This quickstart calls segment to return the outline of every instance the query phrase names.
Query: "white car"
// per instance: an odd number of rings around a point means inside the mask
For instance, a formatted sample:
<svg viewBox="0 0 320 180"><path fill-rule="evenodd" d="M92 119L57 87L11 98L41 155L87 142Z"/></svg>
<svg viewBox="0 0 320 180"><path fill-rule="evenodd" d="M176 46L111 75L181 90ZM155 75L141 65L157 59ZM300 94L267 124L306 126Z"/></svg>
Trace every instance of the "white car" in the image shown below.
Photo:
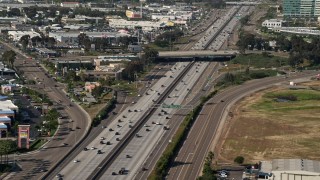
<svg viewBox="0 0 320 180"><path fill-rule="evenodd" d="M72 162L77 163L79 162L79 160L75 160Z"/></svg>

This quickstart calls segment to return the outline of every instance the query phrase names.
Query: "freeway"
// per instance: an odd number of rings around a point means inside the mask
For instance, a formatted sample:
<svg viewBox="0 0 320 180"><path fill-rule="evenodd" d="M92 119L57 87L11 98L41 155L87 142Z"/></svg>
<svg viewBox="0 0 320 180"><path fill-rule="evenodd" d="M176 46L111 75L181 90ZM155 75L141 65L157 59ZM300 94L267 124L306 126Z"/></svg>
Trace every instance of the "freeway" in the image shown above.
<svg viewBox="0 0 320 180"><path fill-rule="evenodd" d="M239 86L232 87L227 89L213 97L204 107L189 133L173 164L172 164L168 174L167 179L187 179L194 180L200 175L204 160L208 153L211 143L213 148L214 147L221 133L224 124L229 112L230 106L243 97L259 90L271 87L276 84L287 82L294 79L309 77L318 74L314 70L313 72L303 73L298 73L287 79L280 77L274 77L251 81Z"/></svg>
<svg viewBox="0 0 320 180"><path fill-rule="evenodd" d="M132 106L128 107L121 113L117 116L117 120L110 123L100 134L87 145L88 151L82 151L63 168L59 173L63 175L65 179L75 179L80 176L84 178L89 177L92 172L99 164L113 149L125 135L130 129L129 124L133 127L144 114L150 105L160 97L160 96L165 90L173 81L184 69L189 63L185 62L183 63L177 63L177 65L173 67L174 71L169 71L160 79L148 90L146 95L141 96L137 102L132 102ZM98 149L103 153L97 154ZM103 144L99 143L103 139ZM52 174L48 177L51 177L55 174Z"/></svg>
<svg viewBox="0 0 320 180"><path fill-rule="evenodd" d="M210 62L205 72L200 76L203 78L198 79L197 83L194 86L184 100L183 104L187 104L184 107L171 116L171 118L167 125L171 128L168 132L163 135L162 139L158 141L157 145L154 147L152 152L150 152L148 158L145 160L143 165L145 169L142 172L142 168L135 176L134 179L145 180L151 172L155 165L159 157L161 157L162 153L166 147L170 142L177 129L184 118L190 111L193 107L199 104L199 99L205 94L210 93L211 88L213 84L213 80L218 77L217 70L219 67L219 63L214 63ZM188 77L192 74L187 74Z"/></svg>
<svg viewBox="0 0 320 180"><path fill-rule="evenodd" d="M75 160L77 156L85 147L90 147L89 144L94 141L96 137L98 137L101 132L105 130L105 129L100 128L103 126L108 127L118 116L117 112L121 112L128 106L132 105L132 101L138 102L139 97L133 97L129 96L126 92L122 91L118 91L118 96L116 107L113 112L115 112L109 114L107 119L101 122L101 126L95 127L94 126L88 135L78 147L78 148L73 151L72 153L65 157L60 161L59 162L58 166L54 168L44 176L41 178L46 179L53 179L55 175L59 173L69 162L73 162L74 158ZM171 67L173 63L169 64L160 64L158 65L146 75L142 82L145 86L140 90L140 95L141 93L142 95L145 90L150 88L150 85L154 84L156 80L164 76L164 72L165 74Z"/></svg>
<svg viewBox="0 0 320 180"><path fill-rule="evenodd" d="M198 62L189 70L188 74L194 74L193 76L187 75L178 83L174 89L164 101L162 105L155 105L150 108L156 108L154 113L148 120L144 126L138 133L140 135L139 138L133 138L126 147L120 154L113 162L101 177L101 179L131 179L143 168L143 164L151 152L161 139L163 135L170 132L171 117L177 112L178 109L170 108L170 106L178 105L182 105L183 108L189 108L182 104L184 100L189 93L191 89L201 76L203 71L207 68L208 62L202 63ZM121 168L125 168L126 172L124 176L115 176ZM168 104L165 107L164 104Z"/></svg>
<svg viewBox="0 0 320 180"><path fill-rule="evenodd" d="M42 68L33 60L29 59L20 51L6 43L3 42L5 49L13 49L17 54L17 59L15 62L15 67L24 73L24 78L40 81L34 88L38 89L39 91L47 94L50 99L54 101L54 103L63 109L63 114L68 114L68 118L64 119L60 122L60 127L56 134L60 138L52 138L41 151L38 151L31 154L22 154L16 157L22 169L23 170L10 174L6 179L38 179L43 174L42 170L46 170L53 166L56 162L75 146L75 145L85 134L89 130L88 127L90 120L86 112L83 111L78 105L71 102L62 90L63 86L46 76ZM69 132L68 128L72 128L76 131ZM69 144L65 146L62 146L63 143Z"/></svg>

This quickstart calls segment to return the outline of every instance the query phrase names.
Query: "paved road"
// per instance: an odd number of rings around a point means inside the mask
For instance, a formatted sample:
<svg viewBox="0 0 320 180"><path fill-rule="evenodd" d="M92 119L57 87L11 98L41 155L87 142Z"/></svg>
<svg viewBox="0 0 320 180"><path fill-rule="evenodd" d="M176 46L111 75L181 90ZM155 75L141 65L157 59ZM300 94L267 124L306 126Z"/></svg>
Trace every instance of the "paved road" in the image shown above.
<svg viewBox="0 0 320 180"><path fill-rule="evenodd" d="M175 71L168 71L165 76L157 81L148 91L148 95L140 95L139 100L132 104L123 111L117 115L117 121L113 121L103 130L99 134L95 134L89 143L85 144L85 146L79 150L77 150L81 152L75 152L76 156L73 156L73 159L67 158L70 160L62 165L55 172L50 175L48 179L52 179L55 174L59 173L63 175L67 179L75 179L80 176L84 178L88 177L91 173L108 154L118 142L117 138L121 139L129 130L129 124L134 126L136 122L140 119L148 107L153 103L152 101L157 99L159 96L164 90L174 79L169 76L175 77L183 70L187 63L183 63L178 63ZM90 148L95 146L95 150L83 151L84 147ZM103 137L104 144L100 144L100 138ZM97 154L97 150L100 150L104 153L100 154ZM107 140L112 144L106 145ZM74 160L80 161L74 164ZM116 131L120 135L115 135ZM109 131L111 127L113 131Z"/></svg>
<svg viewBox="0 0 320 180"><path fill-rule="evenodd" d="M210 62L205 71L201 76L202 78L198 79L197 83L194 86L184 100L183 104L186 104L185 108L180 110L174 114L172 116L168 124L170 126L170 130L166 133L163 136L151 153L149 153L148 159L145 160L143 165L146 171L142 171L142 167L140 170L135 176L134 179L138 180L142 180L147 179L148 175L150 174L156 163L161 156L164 150L169 143L185 116L190 112L190 108L194 107L199 103L199 99L205 94L208 94L213 84L213 80L218 76L216 72L219 67L219 63L214 62ZM186 76L190 76L189 72ZM199 63L204 63L203 61Z"/></svg>
<svg viewBox="0 0 320 180"><path fill-rule="evenodd" d="M150 153L155 149L158 149L159 142L162 142L162 139L165 134L169 133L173 129L163 130L164 126L171 127L171 125L175 119L171 120L172 116L177 112L177 109L169 108L162 108L161 107L154 107L157 108L155 112L149 119L146 123L144 128L141 128L138 134L141 136L138 138L133 138L123 151L120 154L103 175L100 179L132 179L142 168L144 163L149 156L154 156ZM209 63L207 62L198 62L189 70L188 74L195 74L192 76L185 76L182 81L177 84L174 89L164 101L165 104L176 104L181 105L189 93L191 89L201 76L203 71L206 69ZM121 168L125 168L126 172L125 175L119 176L112 175L112 172L118 173Z"/></svg>
<svg viewBox="0 0 320 180"><path fill-rule="evenodd" d="M18 69L23 71L25 78L35 80L36 77L38 81L42 82L35 87L41 92L46 93L51 100L61 107L62 107L65 113L68 114L68 118L61 121L60 127L57 133L58 138L54 138L47 144L45 149L32 154L20 155L15 157L18 161L21 166L22 171L16 172L9 175L6 179L37 179L44 173L39 171L42 169L49 169L53 165L69 151L74 146L76 142L80 140L88 129L88 126L90 121L88 115L77 105L73 103L67 98L65 94L62 90L64 86L62 86L46 76L42 69L38 65L34 60L28 59L26 55L22 54L20 51L5 43L4 44L5 49L13 49L17 54L17 60L15 61L15 65ZM69 132L68 127L75 129L75 131ZM67 143L67 146L62 146L63 143ZM69 122L71 118L74 122ZM76 129L77 126L80 129ZM72 104L72 106L68 105Z"/></svg>
<svg viewBox="0 0 320 180"><path fill-rule="evenodd" d="M291 79L310 76L311 75L315 75L318 73L314 71L307 75L303 73L293 75L293 76L288 79L284 79L283 77L274 77L251 81L239 86L229 88L213 97L204 107L189 133L189 134L178 154L177 157L172 165L167 178L172 180L181 179L188 179L193 180L197 178L201 172L204 160L208 153L210 146L214 147L221 133L223 125L228 114L229 109L231 105L244 96L259 90L270 87L276 83L287 82Z"/></svg>

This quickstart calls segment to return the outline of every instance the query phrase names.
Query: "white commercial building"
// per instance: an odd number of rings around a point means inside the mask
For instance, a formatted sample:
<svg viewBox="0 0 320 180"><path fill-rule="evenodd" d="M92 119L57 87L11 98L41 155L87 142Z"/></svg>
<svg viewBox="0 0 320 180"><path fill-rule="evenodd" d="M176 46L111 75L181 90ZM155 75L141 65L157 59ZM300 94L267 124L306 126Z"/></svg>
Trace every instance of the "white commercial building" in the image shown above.
<svg viewBox="0 0 320 180"><path fill-rule="evenodd" d="M37 36L40 37L41 37L39 33L32 31L8 31L8 35L11 40L14 41L20 41L21 37L26 36L24 35L29 35L30 39Z"/></svg>
<svg viewBox="0 0 320 180"><path fill-rule="evenodd" d="M160 29L158 28L166 27L167 25L167 23L159 21L158 22L150 21L129 21L122 19L109 19L109 25L110 27L119 29L122 28L134 29L138 27L145 31L151 31L155 29Z"/></svg>
<svg viewBox="0 0 320 180"><path fill-rule="evenodd" d="M309 160L305 159L275 159L271 161L264 161L260 162L259 174L258 175L258 180L266 179L269 180L319 180L320 178L320 161Z"/></svg>
<svg viewBox="0 0 320 180"><path fill-rule="evenodd" d="M271 19L269 20L265 20L262 24L263 27L272 28L277 28L282 27L282 25L283 21L281 20L275 19Z"/></svg>
<svg viewBox="0 0 320 180"><path fill-rule="evenodd" d="M102 38L106 38L113 39L126 36L131 36L128 34L116 32L77 32L66 32L62 31L64 32L51 32L49 33L49 37L53 37L56 41L66 43L64 44L73 45L77 45L78 43L78 36L82 33L86 34L90 39Z"/></svg>
<svg viewBox="0 0 320 180"><path fill-rule="evenodd" d="M74 8L81 6L80 5L80 3L78 2L63 2L59 5L61 5L61 7Z"/></svg>

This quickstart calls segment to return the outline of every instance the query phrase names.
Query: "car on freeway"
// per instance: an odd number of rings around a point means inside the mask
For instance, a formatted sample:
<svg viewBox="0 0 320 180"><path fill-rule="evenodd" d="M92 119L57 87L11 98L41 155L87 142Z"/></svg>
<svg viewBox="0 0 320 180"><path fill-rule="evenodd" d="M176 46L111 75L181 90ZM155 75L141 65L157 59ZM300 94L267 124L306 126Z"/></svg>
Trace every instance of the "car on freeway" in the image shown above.
<svg viewBox="0 0 320 180"><path fill-rule="evenodd" d="M77 163L79 162L79 160L75 160L72 162Z"/></svg>

